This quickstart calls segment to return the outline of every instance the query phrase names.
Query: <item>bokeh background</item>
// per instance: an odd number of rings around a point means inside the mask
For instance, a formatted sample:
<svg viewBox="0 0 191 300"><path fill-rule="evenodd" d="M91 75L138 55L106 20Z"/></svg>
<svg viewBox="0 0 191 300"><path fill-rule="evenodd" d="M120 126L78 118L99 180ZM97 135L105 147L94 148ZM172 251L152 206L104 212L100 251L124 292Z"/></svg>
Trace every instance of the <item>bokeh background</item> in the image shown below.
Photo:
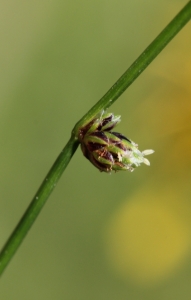
<svg viewBox="0 0 191 300"><path fill-rule="evenodd" d="M188 24L110 109L113 113L122 115L122 121L116 129L139 144L140 149L154 149L156 153L149 157L152 166L141 166L132 173L124 172L114 173L110 175L101 173L86 160L78 149L49 200L1 279L0 299L83 300L147 300L151 299L164 300L182 300L191 299L191 82L191 24ZM0 34L1 38L0 57L0 162L0 245L3 245L26 209L37 189L59 153L69 138L71 130L76 122L92 107L186 3L182 0L165 0L77 1L44 0L32 1L0 1Z"/></svg>

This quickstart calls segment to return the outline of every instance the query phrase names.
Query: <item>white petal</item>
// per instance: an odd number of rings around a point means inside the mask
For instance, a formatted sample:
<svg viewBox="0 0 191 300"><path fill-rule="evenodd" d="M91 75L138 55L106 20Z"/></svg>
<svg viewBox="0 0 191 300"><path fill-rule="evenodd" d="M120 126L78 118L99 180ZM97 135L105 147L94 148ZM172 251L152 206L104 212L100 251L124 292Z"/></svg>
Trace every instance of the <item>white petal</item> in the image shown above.
<svg viewBox="0 0 191 300"><path fill-rule="evenodd" d="M144 158L143 160L143 164L144 163L149 166L150 166L150 163L148 159Z"/></svg>
<svg viewBox="0 0 191 300"><path fill-rule="evenodd" d="M145 155L149 155L155 152L153 151L155 150L150 149L148 150L146 150L142 151L142 153L145 157Z"/></svg>

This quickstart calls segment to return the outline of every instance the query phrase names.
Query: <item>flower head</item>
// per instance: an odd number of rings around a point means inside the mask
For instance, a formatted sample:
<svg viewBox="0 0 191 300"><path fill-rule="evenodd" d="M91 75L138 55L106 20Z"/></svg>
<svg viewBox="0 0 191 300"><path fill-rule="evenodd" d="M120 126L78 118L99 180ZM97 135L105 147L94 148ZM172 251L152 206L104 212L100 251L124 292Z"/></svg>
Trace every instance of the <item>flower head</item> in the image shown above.
<svg viewBox="0 0 191 300"><path fill-rule="evenodd" d="M123 170L127 170L132 171L142 163L150 165L149 160L145 158L145 155L153 154L154 150L146 150L142 152L138 150L138 146L133 142L120 133L111 131L120 121L120 116L115 116L110 113L103 113L97 117L83 128L81 129L79 137L80 138L81 146L82 151L85 157L90 160L91 163L101 171L107 172Z"/></svg>

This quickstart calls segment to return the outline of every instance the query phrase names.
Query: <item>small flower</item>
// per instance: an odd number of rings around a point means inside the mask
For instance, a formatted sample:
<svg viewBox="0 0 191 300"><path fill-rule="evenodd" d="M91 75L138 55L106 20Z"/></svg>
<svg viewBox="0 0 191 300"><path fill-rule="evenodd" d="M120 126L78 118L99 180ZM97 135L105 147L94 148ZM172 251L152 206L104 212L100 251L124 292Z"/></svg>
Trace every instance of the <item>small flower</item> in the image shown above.
<svg viewBox="0 0 191 300"><path fill-rule="evenodd" d="M153 150L146 150L142 152L138 150L138 145L133 142L120 133L111 131L120 121L120 116L115 116L110 113L102 113L96 118L88 124L85 127L81 129L79 137L81 144L81 148L84 155L91 163L101 171L107 172L123 170L127 170L132 171L142 163L150 165L149 160L145 158L145 156L153 153Z"/></svg>
<svg viewBox="0 0 191 300"><path fill-rule="evenodd" d="M121 116L114 116L114 114L112 113L104 113L104 111L103 111L97 115L97 117L90 122L80 130L79 135L79 140L82 141L85 135L86 134L98 131L109 131L113 129L121 120Z"/></svg>

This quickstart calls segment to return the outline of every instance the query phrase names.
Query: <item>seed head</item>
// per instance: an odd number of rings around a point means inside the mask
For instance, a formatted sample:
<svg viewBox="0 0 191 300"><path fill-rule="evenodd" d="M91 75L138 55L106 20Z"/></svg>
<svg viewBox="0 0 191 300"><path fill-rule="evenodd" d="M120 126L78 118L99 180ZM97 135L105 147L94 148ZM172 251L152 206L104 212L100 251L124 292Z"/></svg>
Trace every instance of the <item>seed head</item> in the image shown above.
<svg viewBox="0 0 191 300"><path fill-rule="evenodd" d="M121 121L120 116L115 116L111 113L103 113L103 111L100 115L80 130L79 138L81 143L81 148L84 155L91 163L101 171L110 173L112 170L116 171L123 170L127 170L132 171L142 163L150 165L149 160L145 158L145 155L153 154L154 150L146 150L142 152L138 149L138 145L120 133L110 131Z"/></svg>

